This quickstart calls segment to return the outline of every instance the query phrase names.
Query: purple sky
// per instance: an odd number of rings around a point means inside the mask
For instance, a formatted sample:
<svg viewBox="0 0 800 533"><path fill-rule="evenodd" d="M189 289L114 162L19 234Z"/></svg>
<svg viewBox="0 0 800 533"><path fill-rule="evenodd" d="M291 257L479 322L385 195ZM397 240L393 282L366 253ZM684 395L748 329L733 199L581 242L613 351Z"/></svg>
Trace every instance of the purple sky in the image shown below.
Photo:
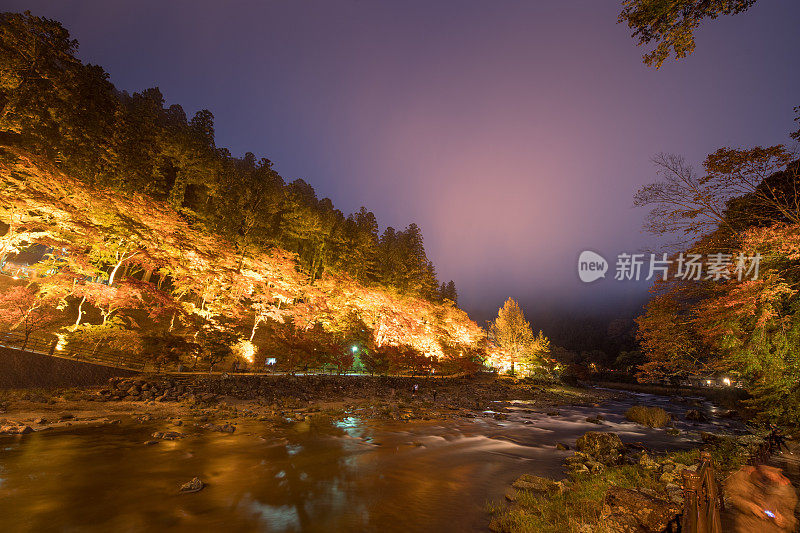
<svg viewBox="0 0 800 533"><path fill-rule="evenodd" d="M403 227L413 221L422 226L428 252L443 279L455 279L463 307L479 320L488 318L508 295L520 299L533 314L555 309L581 311L602 306L623 308L642 297L642 287L606 279L587 286L578 282L575 263L581 249L594 249L612 258L620 251L635 251L649 242L640 229L643 212L631 208L634 190L654 177L649 158L660 151L680 153L695 163L720 146L786 143L793 128L793 106L800 105L800 76L798 69L800 3L795 0L762 0L746 14L708 22L697 33L698 51L689 59L668 63L658 71L644 66L627 27L616 24L619 2L590 0L538 2L522 1L254 1L250 2L150 1L125 2L93 1L49 2L3 1L4 10L26 10L60 20L80 42L80 58L104 66L118 88L134 91L158 85L170 103L180 103L189 114L206 107L215 114L218 145L269 157L287 179L304 178L346 214L364 205L375 212L382 226Z"/></svg>

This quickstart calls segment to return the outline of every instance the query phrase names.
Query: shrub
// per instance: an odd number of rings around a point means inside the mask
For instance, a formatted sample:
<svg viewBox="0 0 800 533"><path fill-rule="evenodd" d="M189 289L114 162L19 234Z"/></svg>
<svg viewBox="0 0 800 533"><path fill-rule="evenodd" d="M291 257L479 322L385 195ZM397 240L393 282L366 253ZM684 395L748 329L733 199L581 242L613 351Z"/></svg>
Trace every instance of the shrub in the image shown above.
<svg viewBox="0 0 800 533"><path fill-rule="evenodd" d="M647 426L655 428L660 428L666 426L671 420L671 415L661 408L636 405L626 411L625 416L628 420Z"/></svg>

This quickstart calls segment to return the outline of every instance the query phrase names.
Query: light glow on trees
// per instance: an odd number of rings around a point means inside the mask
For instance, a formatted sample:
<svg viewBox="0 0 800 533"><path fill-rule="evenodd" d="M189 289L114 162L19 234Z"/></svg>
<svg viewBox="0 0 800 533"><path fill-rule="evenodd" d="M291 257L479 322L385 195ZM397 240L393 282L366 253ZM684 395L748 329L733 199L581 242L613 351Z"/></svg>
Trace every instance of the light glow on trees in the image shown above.
<svg viewBox="0 0 800 533"><path fill-rule="evenodd" d="M165 334L183 336L195 343L197 328L232 332L231 348L252 364L258 349L279 325L291 325L291 335L310 333L316 328L327 334L364 336L357 344L347 343L353 355L398 348L393 366L424 365L450 357L446 353L472 353L486 336L482 329L450 301L430 300L385 286L363 284L346 272L327 270L312 279L302 270L296 254L277 248L255 249L242 256L233 244L199 225L193 226L170 205L136 193L123 194L84 183L21 151L0 162L0 206L0 220L14 227L4 238L3 247L12 254L38 243L52 251L37 265L32 265L38 289L61 302L59 309L79 315L65 335L93 336L91 329L102 328L98 335L121 334L128 346L139 333L142 319ZM323 342L319 351L331 350L332 345L315 332L307 342ZM351 332L348 324L353 315L364 324ZM342 366L347 360L338 358L336 364Z"/></svg>

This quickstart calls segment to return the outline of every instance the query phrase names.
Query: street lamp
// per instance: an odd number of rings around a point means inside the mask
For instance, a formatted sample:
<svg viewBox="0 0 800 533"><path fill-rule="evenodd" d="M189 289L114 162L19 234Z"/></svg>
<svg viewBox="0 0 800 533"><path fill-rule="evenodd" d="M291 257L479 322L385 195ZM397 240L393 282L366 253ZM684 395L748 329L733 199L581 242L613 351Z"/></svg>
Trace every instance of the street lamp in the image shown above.
<svg viewBox="0 0 800 533"><path fill-rule="evenodd" d="M351 348L352 352L355 353L359 350L358 349L357 345L353 345Z"/></svg>

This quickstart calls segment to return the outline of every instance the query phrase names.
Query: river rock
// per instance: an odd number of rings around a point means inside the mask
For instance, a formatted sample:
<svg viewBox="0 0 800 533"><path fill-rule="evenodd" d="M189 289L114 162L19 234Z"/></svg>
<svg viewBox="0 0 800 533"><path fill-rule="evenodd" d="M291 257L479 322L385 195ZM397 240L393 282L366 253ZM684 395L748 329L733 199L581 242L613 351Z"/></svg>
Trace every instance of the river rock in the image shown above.
<svg viewBox="0 0 800 533"><path fill-rule="evenodd" d="M227 424L219 425L211 423L207 423L200 426L204 429L220 432L229 433L235 433L236 427L231 424Z"/></svg>
<svg viewBox="0 0 800 533"><path fill-rule="evenodd" d="M515 489L533 492L547 492L559 490L560 484L554 480L530 474L522 474L512 485Z"/></svg>
<svg viewBox="0 0 800 533"><path fill-rule="evenodd" d="M589 469L585 464L581 463L577 463L570 468L570 473L573 475L586 474L591 473Z"/></svg>
<svg viewBox="0 0 800 533"><path fill-rule="evenodd" d="M700 422L704 422L708 419L702 412L696 409L689 409L685 414L686 419L691 421Z"/></svg>
<svg viewBox="0 0 800 533"><path fill-rule="evenodd" d="M171 431L167 431L163 432L155 432L151 435L155 439L170 440L177 440L184 437L185 435L179 432Z"/></svg>
<svg viewBox="0 0 800 533"><path fill-rule="evenodd" d="M625 447L619 436L613 433L603 432L587 432L576 441L576 449L591 458L605 465L617 465L622 464L622 460Z"/></svg>
<svg viewBox="0 0 800 533"><path fill-rule="evenodd" d="M657 462L653 459L645 452L643 452L640 457L638 461L639 465L646 469L650 470L657 469L659 466Z"/></svg>
<svg viewBox="0 0 800 533"><path fill-rule="evenodd" d="M591 474L600 474L606 470L606 466L605 464L595 460L589 460L582 464L588 469Z"/></svg>
<svg viewBox="0 0 800 533"><path fill-rule="evenodd" d="M6 426L0 426L0 434L17 435L22 435L30 433L34 431L30 426L24 425L10 425Z"/></svg>
<svg viewBox="0 0 800 533"><path fill-rule="evenodd" d="M190 481L184 484L180 487L179 492L184 493L193 493L201 491L204 488L205 484L201 481L199 477L195 477Z"/></svg>
<svg viewBox="0 0 800 533"><path fill-rule="evenodd" d="M683 506L684 502L684 492L681 486L675 483L671 483L664 486L668 497L671 502L679 506Z"/></svg>
<svg viewBox="0 0 800 533"><path fill-rule="evenodd" d="M570 449L570 447L566 444L560 442L556 444L556 449L558 450L565 451Z"/></svg>

